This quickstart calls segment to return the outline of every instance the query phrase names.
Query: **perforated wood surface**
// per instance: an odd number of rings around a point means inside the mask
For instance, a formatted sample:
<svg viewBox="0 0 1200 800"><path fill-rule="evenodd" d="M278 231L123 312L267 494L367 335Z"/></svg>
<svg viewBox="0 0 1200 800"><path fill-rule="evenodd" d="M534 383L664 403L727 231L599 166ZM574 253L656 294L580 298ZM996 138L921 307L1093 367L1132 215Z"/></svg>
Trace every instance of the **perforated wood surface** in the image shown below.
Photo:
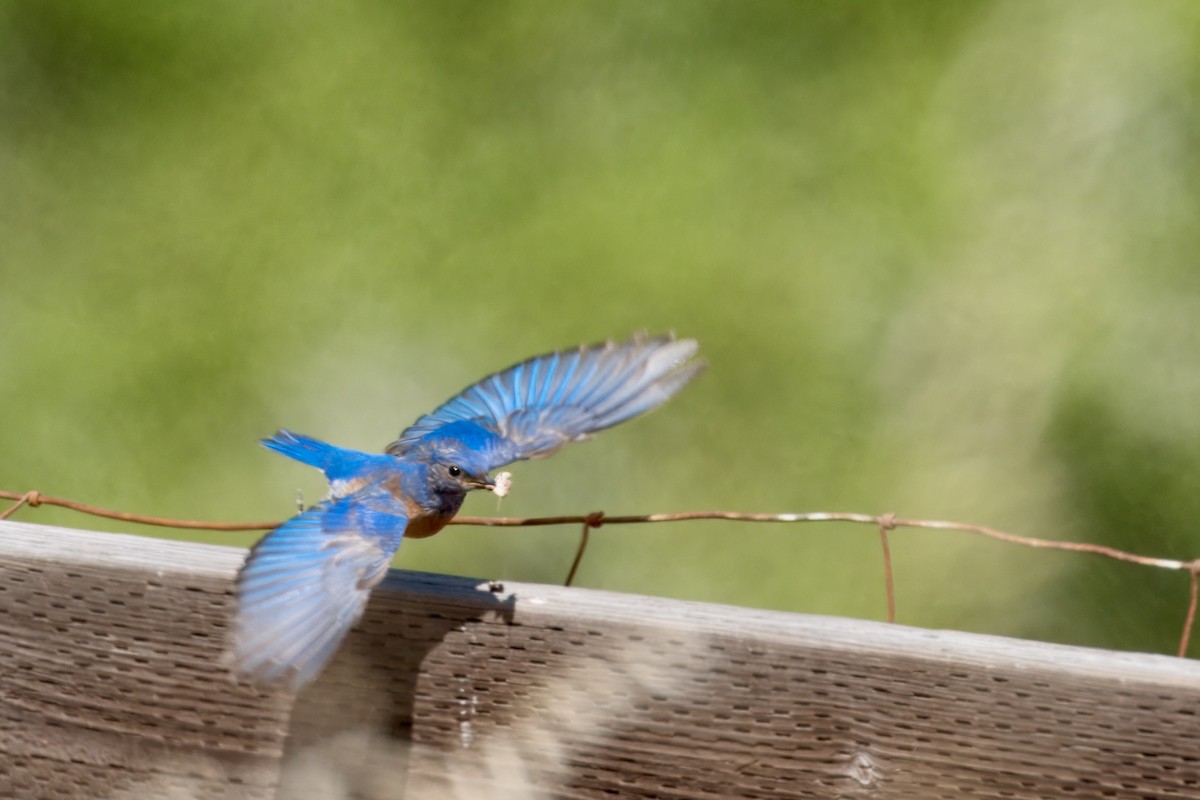
<svg viewBox="0 0 1200 800"><path fill-rule="evenodd" d="M0 522L0 797L73 798L613 798L912 798L1200 797L1200 664L1166 657L1116 653L871 623L510 583L499 593L472 579L392 572L329 671L297 697L232 684L219 661L241 550Z"/></svg>

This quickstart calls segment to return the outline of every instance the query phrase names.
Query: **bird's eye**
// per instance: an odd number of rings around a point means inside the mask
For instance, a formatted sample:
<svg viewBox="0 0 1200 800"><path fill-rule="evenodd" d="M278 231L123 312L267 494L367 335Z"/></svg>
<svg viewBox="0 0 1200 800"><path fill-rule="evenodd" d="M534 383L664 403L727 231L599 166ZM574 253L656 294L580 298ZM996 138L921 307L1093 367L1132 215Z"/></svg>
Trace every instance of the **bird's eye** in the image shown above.
<svg viewBox="0 0 1200 800"><path fill-rule="evenodd" d="M455 478L460 477L463 473L462 469L456 465L452 465L448 467L448 472L450 476Z"/></svg>

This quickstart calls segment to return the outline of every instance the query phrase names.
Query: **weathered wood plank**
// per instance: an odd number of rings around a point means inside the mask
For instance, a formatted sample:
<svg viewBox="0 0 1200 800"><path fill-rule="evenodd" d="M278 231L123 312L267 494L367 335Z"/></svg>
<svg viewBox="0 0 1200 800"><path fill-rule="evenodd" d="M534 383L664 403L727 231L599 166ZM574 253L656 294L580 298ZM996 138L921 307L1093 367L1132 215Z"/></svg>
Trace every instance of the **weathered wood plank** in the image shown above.
<svg viewBox="0 0 1200 800"><path fill-rule="evenodd" d="M513 583L493 594L479 580L392 572L329 671L297 697L233 685L220 665L234 576L244 550L6 522L0 533L0 797L241 797L890 798L1200 797L1200 664L1166 657L1092 650L872 623Z"/></svg>

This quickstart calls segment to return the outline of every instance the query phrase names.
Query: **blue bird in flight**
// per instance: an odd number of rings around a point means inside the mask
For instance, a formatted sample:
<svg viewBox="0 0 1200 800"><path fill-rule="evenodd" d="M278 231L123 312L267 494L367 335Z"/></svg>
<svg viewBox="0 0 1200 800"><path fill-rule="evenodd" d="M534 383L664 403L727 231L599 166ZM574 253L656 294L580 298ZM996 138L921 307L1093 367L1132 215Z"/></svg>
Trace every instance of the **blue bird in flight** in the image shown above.
<svg viewBox="0 0 1200 800"><path fill-rule="evenodd" d="M566 444L654 409L678 392L704 368L695 340L636 336L622 343L609 342L539 355L482 379L409 427L381 454L353 451L284 430L261 442L268 448L321 470L329 481L329 496L276 528L256 544L239 573L231 655L234 672L260 684L286 683L296 690L317 676L364 610L371 589L382 580L403 538L423 538L437 533L456 515L468 491L485 488L503 496L509 486L507 473L491 478L490 471L515 461L547 456Z"/></svg>

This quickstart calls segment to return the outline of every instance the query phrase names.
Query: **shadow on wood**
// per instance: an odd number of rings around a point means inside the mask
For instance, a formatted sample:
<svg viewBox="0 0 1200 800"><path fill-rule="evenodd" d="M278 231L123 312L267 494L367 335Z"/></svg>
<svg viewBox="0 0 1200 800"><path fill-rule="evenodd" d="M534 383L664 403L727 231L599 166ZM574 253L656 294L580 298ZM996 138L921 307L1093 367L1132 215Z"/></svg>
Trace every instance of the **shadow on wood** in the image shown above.
<svg viewBox="0 0 1200 800"><path fill-rule="evenodd" d="M1200 797L1200 664L1168 657L1110 652L880 624L513 583L494 594L480 580L391 572L338 656L318 681L297 696L234 685L220 666L235 574L244 550L36 526L0 522L0 599L5 610L0 658L0 797L542 798L721 798Z"/></svg>
<svg viewBox="0 0 1200 800"><path fill-rule="evenodd" d="M413 720L424 664L440 646L446 646L447 636L458 637L487 620L511 623L515 597L490 592L485 581L457 577L426 575L393 571L375 593L362 619L323 674L296 696L283 757L284 796L322 798L342 794L358 797L397 796L396 787L407 787L409 757L414 743ZM455 674L458 685L451 687L457 706L441 711L459 726L460 745L471 744L471 706L468 674Z"/></svg>

